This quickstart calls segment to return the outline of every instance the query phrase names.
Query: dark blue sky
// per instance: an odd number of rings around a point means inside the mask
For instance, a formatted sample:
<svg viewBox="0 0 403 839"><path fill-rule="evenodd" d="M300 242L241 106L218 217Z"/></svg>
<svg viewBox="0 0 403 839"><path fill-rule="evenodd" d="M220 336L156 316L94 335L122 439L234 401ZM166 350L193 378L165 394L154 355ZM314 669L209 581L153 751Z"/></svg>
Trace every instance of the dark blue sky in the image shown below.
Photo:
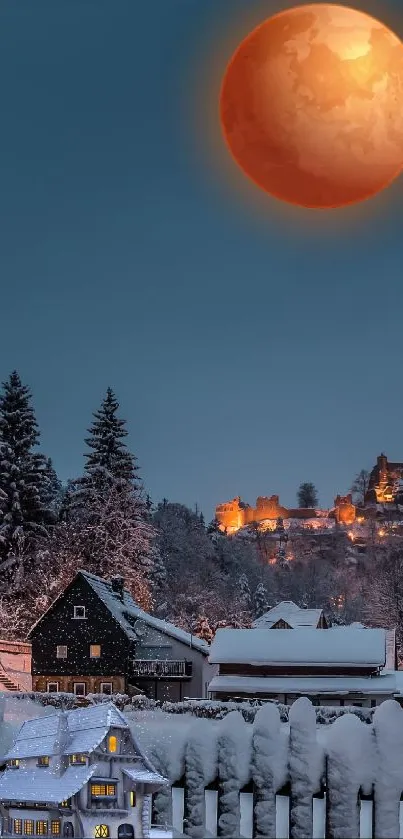
<svg viewBox="0 0 403 839"><path fill-rule="evenodd" d="M258 494L278 493L285 504L294 504L297 485L304 480L316 482L323 505L347 489L356 470L371 465L382 449L393 459L403 459L402 308L402 183L366 205L324 214L293 210L270 200L247 182L226 157L215 120L217 84L237 39L280 5L243 0L2 0L0 7L0 267L0 374L3 381L14 367L33 391L44 451L51 455L63 480L81 471L84 433L109 384L115 389L130 428L130 445L139 458L146 486L155 500L166 498L200 506L210 517L215 503L239 494L252 503ZM366 7L403 35L403 24L393 12L399 3L372 0Z"/></svg>

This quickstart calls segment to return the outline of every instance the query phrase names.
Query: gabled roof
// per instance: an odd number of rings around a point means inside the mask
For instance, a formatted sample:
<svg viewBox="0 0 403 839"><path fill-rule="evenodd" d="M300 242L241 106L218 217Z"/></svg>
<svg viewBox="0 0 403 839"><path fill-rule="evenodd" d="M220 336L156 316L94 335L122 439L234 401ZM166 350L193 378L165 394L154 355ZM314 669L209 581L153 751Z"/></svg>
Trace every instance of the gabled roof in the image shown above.
<svg viewBox="0 0 403 839"><path fill-rule="evenodd" d="M262 628L271 628L278 620L282 619L293 628L306 626L316 628L322 615L322 609L307 609L301 608L292 601L282 601L264 614L259 618L255 620L252 626Z"/></svg>
<svg viewBox="0 0 403 839"><path fill-rule="evenodd" d="M142 622L151 628L181 642L190 648L194 648L207 656L209 652L209 646L206 642L166 621L157 618L145 612L136 604L128 590L123 590L123 600L113 591L111 582L83 570L79 570L76 576L70 585L74 584L78 577L82 577L96 594L129 639L138 642L141 638L140 633L136 631L136 624ZM28 637L32 634L34 629L38 626L45 616L64 595L64 591L31 628Z"/></svg>
<svg viewBox="0 0 403 839"><path fill-rule="evenodd" d="M212 643L209 661L216 664L242 664L276 666L321 667L326 668L337 667L375 669L385 667L386 651L386 643L385 630L337 626L326 630L303 627L295 630L273 629L269 632L265 629L219 629Z"/></svg>
<svg viewBox="0 0 403 839"><path fill-rule="evenodd" d="M139 636L136 631L136 622L143 622L152 628L208 655L209 647L206 642L166 621L154 617L139 608L128 591L124 589L123 600L113 591L111 583L88 572L81 570L77 572L87 581L120 625L128 637L134 640L139 640Z"/></svg>
<svg viewBox="0 0 403 839"><path fill-rule="evenodd" d="M119 710L111 703L106 703L64 712L67 722L68 738L62 753L66 755L77 753L91 753L102 742L111 727L129 729L127 722ZM60 718L60 712L50 715L25 721L18 732L16 740L3 760L44 756L51 756L57 753L57 737Z"/></svg>

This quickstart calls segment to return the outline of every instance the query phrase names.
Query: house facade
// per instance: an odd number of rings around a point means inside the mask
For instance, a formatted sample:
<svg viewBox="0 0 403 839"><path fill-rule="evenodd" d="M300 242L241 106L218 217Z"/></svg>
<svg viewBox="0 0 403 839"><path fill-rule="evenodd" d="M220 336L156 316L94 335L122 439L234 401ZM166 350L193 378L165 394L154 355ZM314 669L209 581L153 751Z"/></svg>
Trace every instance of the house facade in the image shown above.
<svg viewBox="0 0 403 839"><path fill-rule="evenodd" d="M401 698L399 674L384 665L392 666L393 656L388 648L390 641L389 633L382 629L370 629L355 625L346 627L333 627L323 630L307 627L286 630L273 628L237 629L218 629L211 647L210 662L219 669L209 684L209 697L216 700L269 699L290 705L300 696L308 696L315 705L334 706L354 705L372 708L387 699Z"/></svg>
<svg viewBox="0 0 403 839"><path fill-rule="evenodd" d="M154 617L140 609L124 586L123 578L117 577L109 581L80 570L72 582L31 629L29 637L32 647L32 690L53 692L64 691L84 696L90 693L144 693L149 697L161 700L180 701L184 698L200 698L205 697L209 680L208 644L200 639L167 622Z"/></svg>
<svg viewBox="0 0 403 839"><path fill-rule="evenodd" d="M9 837L49 836L133 839L151 835L151 795L170 782L155 771L133 736L125 719L111 702L82 709L50 715L24 722L11 749L5 756L6 768L0 776L0 810L2 822L2 836Z"/></svg>

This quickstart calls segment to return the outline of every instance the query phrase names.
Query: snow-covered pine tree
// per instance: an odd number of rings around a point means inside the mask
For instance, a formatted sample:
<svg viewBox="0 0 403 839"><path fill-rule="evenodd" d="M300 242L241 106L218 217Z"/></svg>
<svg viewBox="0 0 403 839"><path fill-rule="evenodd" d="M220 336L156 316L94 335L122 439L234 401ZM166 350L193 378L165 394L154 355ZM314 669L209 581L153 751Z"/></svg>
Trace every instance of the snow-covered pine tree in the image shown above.
<svg viewBox="0 0 403 839"><path fill-rule="evenodd" d="M39 431L28 387L22 384L19 374L15 370L3 385L3 391L0 397L0 561L3 567L10 567L16 559L33 551L38 539L48 535L47 527L51 518L46 496L46 458L41 454L34 451L39 442Z"/></svg>
<svg viewBox="0 0 403 839"><path fill-rule="evenodd" d="M136 458L127 449L123 439L127 436L126 423L116 415L120 405L109 387L105 398L96 414L86 442L91 451L86 454L87 461L83 477L69 483L67 504L62 517L65 523L64 535L65 551L72 552L86 569L102 576L108 576L117 572L125 578L127 585L142 607L148 609L152 607L151 578L157 551L155 533L139 476Z"/></svg>
<svg viewBox="0 0 403 839"><path fill-rule="evenodd" d="M269 608L269 600L266 588L261 581L256 588L254 593L253 600L253 616L255 619L261 617Z"/></svg>
<svg viewBox="0 0 403 839"><path fill-rule="evenodd" d="M246 574L241 574L238 580L238 587L240 604L244 611L249 612L252 606L252 598L248 579Z"/></svg>
<svg viewBox="0 0 403 839"><path fill-rule="evenodd" d="M53 465L51 458L47 458L44 465L44 480L43 497L45 509L48 511L52 521L58 520L62 509L66 491L63 487L62 483L58 477Z"/></svg>

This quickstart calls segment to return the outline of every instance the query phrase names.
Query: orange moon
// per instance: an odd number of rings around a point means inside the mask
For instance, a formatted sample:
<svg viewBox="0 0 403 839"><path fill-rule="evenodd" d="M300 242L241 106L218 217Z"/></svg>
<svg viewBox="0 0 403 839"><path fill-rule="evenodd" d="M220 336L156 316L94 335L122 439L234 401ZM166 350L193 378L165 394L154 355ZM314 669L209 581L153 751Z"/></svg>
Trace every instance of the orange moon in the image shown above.
<svg viewBox="0 0 403 839"><path fill-rule="evenodd" d="M403 45L398 36L373 17L348 7L329 4L308 4L285 10L266 20L245 37L231 58L223 78L220 100L220 119L225 141L233 158L247 176L269 194L286 202L314 209L336 208L368 199L389 185L401 172L403 165Z"/></svg>

